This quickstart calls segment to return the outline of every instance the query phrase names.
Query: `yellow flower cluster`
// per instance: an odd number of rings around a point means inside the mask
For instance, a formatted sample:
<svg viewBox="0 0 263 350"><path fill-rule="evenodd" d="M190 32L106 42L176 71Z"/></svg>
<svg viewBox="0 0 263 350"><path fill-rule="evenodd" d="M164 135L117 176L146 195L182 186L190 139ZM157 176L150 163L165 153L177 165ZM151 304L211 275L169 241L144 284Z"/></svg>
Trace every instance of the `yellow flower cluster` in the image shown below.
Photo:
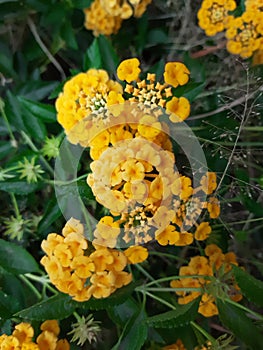
<svg viewBox="0 0 263 350"><path fill-rule="evenodd" d="M91 114L95 117L107 106L108 97L111 93L122 94L122 88L119 83L110 79L107 72L104 70L89 69L86 73L80 73L75 76L65 83L63 91L56 100L57 118L58 121L63 127L67 133L81 120Z"/></svg>
<svg viewBox="0 0 263 350"><path fill-rule="evenodd" d="M183 343L179 338L176 342L177 343L171 344L162 348L162 350L186 350L186 349Z"/></svg>
<svg viewBox="0 0 263 350"><path fill-rule="evenodd" d="M205 31L207 36L213 36L219 32L221 32L225 29L228 22L229 12L235 10L236 6L236 2L233 0L203 0L201 7L197 15L199 22L199 26Z"/></svg>
<svg viewBox="0 0 263 350"><path fill-rule="evenodd" d="M246 10L240 17L235 17L230 14L236 7L236 2L233 0L204 0L200 9L198 12L199 26L206 31L207 36L212 36L219 32L226 30L225 35L227 39L227 50L233 54L239 55L243 58L251 57L255 53L263 50L263 0L249 0L245 1Z"/></svg>
<svg viewBox="0 0 263 350"><path fill-rule="evenodd" d="M57 339L60 332L60 328L57 320L47 320L40 325L41 332L36 339L36 342L33 342L34 330L31 324L23 322L15 326L15 328L12 335L8 335L4 334L0 336L0 350L70 350L70 345L66 339Z"/></svg>
<svg viewBox="0 0 263 350"><path fill-rule="evenodd" d="M71 218L66 224L62 231L62 235L54 233L49 234L46 240L42 241L42 248L46 255L41 259L41 263L45 268L50 278L50 281L62 292L70 295L74 300L81 301L89 300L92 296L95 298L106 298L117 289L130 283L132 279L131 274L124 271L125 267L130 263L137 263L146 259L148 254L143 247L131 247L126 251L122 252L121 250L109 249L105 246L89 245L84 235L84 227L78 220Z"/></svg>
<svg viewBox="0 0 263 350"><path fill-rule="evenodd" d="M213 284L212 278L207 279L203 276L213 276L220 279L222 284L227 284L227 292L230 298L235 301L241 300L242 298L239 288L234 279L228 274L231 269L231 264L238 265L235 254L231 252L223 254L221 249L214 244L210 244L205 249L206 256L195 256L190 259L190 263L186 266L182 266L179 271L179 276L186 276L178 280L173 280L170 284L172 288L192 288L197 289L192 291L178 291L175 293L179 296L178 301L179 304L186 304L190 302L201 295L201 300L199 306L198 312L207 318L218 314L218 310L215 303L217 290ZM190 277L199 275L203 277Z"/></svg>
<svg viewBox="0 0 263 350"><path fill-rule="evenodd" d="M134 0L130 1L124 0L94 0L90 7L84 10L85 18L84 26L89 30L92 30L94 35L97 36L100 34L109 35L117 33L121 26L123 20L130 18L132 16L137 17L141 17L152 0Z"/></svg>
<svg viewBox="0 0 263 350"><path fill-rule="evenodd" d="M252 56L255 51L263 49L263 11L256 7L248 6L248 8L240 17L234 18L232 17L229 21L226 33L226 38L228 39L227 46L228 51L233 54L238 54L243 58L247 58Z"/></svg>

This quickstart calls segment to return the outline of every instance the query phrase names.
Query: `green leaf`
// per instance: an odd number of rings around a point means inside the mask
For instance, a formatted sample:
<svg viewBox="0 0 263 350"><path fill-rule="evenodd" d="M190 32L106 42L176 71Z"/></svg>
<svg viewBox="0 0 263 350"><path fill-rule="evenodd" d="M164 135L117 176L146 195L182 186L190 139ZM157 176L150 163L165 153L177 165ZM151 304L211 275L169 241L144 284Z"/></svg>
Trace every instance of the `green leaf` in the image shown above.
<svg viewBox="0 0 263 350"><path fill-rule="evenodd" d="M12 60L10 60L10 57L8 57L2 53L0 53L0 71L7 77L5 78L10 77L17 78L17 75L13 68Z"/></svg>
<svg viewBox="0 0 263 350"><path fill-rule="evenodd" d="M89 8L93 0L74 0L73 3L74 7L78 9L80 9Z"/></svg>
<svg viewBox="0 0 263 350"><path fill-rule="evenodd" d="M99 42L97 38L95 38L92 43L87 50L84 56L84 58L83 69L86 70L92 68L93 68L97 69L102 68L102 60L100 52Z"/></svg>
<svg viewBox="0 0 263 350"><path fill-rule="evenodd" d="M148 332L148 328L146 324L147 317L144 310L142 308L142 310L135 314L127 323L124 329L124 331L120 338L118 342L111 350L125 350L127 349L132 350L136 350L141 349L147 337Z"/></svg>
<svg viewBox="0 0 263 350"><path fill-rule="evenodd" d="M110 41L105 36L101 35L97 38L98 41L104 69L106 69L109 73L116 74L116 69L119 63L119 59L117 54L114 49Z"/></svg>
<svg viewBox="0 0 263 350"><path fill-rule="evenodd" d="M62 25L60 30L62 39L64 39L67 46L72 49L75 50L79 49L78 48L78 45L76 40L75 38L75 34L72 27L68 21L67 21Z"/></svg>
<svg viewBox="0 0 263 350"><path fill-rule="evenodd" d="M5 318L3 319L7 319L10 318L13 314L15 312L19 309L19 304L17 300L11 296L5 293L0 290L0 315L1 315L0 319Z"/></svg>
<svg viewBox="0 0 263 350"><path fill-rule="evenodd" d="M139 310L138 304L134 301L134 299L130 297L124 303L110 307L109 306L108 311L109 315L114 322L118 324L123 325L130 319L134 316L134 314L138 312Z"/></svg>
<svg viewBox="0 0 263 350"><path fill-rule="evenodd" d="M38 232L41 234L48 230L49 228L52 224L55 221L62 215L59 207L55 198L52 198L47 204L42 218L39 223L38 228Z"/></svg>
<svg viewBox="0 0 263 350"><path fill-rule="evenodd" d="M25 195L33 192L37 190L38 186L38 184L36 183L28 183L25 181L0 181L0 190L10 193L12 193L20 195Z"/></svg>
<svg viewBox="0 0 263 350"><path fill-rule="evenodd" d="M256 327L253 323L250 318L247 317L245 313L236 306L231 304L226 301L224 302L219 299L217 301L217 305L219 312L219 317L223 325L233 332L236 337L245 342L249 346L250 346L252 350L257 349L261 349L263 341L263 336Z"/></svg>
<svg viewBox="0 0 263 350"><path fill-rule="evenodd" d="M38 303L30 307L16 313L15 316L31 320L41 321L49 319L55 319L60 320L65 318L71 315L75 311L76 304L71 303L71 296L60 293L59 294L48 299Z"/></svg>
<svg viewBox="0 0 263 350"><path fill-rule="evenodd" d="M123 303L129 296L133 291L138 284L138 283L133 282L126 286L119 289L112 294L107 298L103 298L99 299L92 298L88 301L80 303L73 301L72 302L76 307L80 308L95 310L99 310L111 308L113 305L117 305Z"/></svg>
<svg viewBox="0 0 263 350"><path fill-rule="evenodd" d="M147 41L148 44L152 45L163 44L167 42L168 37L166 33L161 29L156 29L158 28L154 29L153 29L148 32Z"/></svg>
<svg viewBox="0 0 263 350"><path fill-rule="evenodd" d="M263 282L257 279L238 267L233 265L232 270L234 273L235 278L237 283L241 290L243 295L245 295L247 299L261 307L263 307Z"/></svg>
<svg viewBox="0 0 263 350"><path fill-rule="evenodd" d="M174 310L170 311L157 315L148 318L147 323L151 326L155 327L156 328L172 328L181 327L185 325L190 323L193 319L194 320L197 314L200 298L196 299L190 303L185 305L179 306Z"/></svg>
<svg viewBox="0 0 263 350"><path fill-rule="evenodd" d="M39 268L37 263L33 257L23 248L11 242L8 242L0 238L0 265L7 271L16 274L23 274L33 272L39 272Z"/></svg>
<svg viewBox="0 0 263 350"><path fill-rule="evenodd" d="M19 96L18 99L25 108L33 115L37 118L47 123L51 123L56 122L56 113L55 108L51 105L41 103L33 101L32 101L23 97Z"/></svg>

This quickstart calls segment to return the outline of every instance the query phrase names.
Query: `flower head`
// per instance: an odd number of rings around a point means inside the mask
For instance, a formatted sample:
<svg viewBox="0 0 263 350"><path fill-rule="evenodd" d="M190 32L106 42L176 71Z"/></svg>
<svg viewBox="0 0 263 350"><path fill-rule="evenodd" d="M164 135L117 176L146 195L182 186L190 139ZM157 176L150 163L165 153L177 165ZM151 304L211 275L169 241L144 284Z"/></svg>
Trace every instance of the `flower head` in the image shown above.
<svg viewBox="0 0 263 350"><path fill-rule="evenodd" d="M100 323L102 322L98 321L94 321L94 318L92 314L91 314L86 317L85 316L79 317L77 322L71 325L72 326L72 330L67 334L72 335L73 335L71 341L76 342L77 340L77 345L83 346L86 341L90 343L97 342L99 333L101 332Z"/></svg>
<svg viewBox="0 0 263 350"><path fill-rule="evenodd" d="M21 173L20 178L20 179L25 178L28 183L32 183L37 182L40 177L41 179L41 174L45 172L42 170L40 165L35 165L36 157L32 157L30 161L28 158L24 157L23 161L19 161L18 164L18 168L17 172Z"/></svg>
<svg viewBox="0 0 263 350"><path fill-rule="evenodd" d="M128 59L121 62L117 69L117 75L120 80L124 80L128 82L129 83L137 80L141 71L140 67L139 69L140 63L140 61L136 58L130 58L132 59Z"/></svg>

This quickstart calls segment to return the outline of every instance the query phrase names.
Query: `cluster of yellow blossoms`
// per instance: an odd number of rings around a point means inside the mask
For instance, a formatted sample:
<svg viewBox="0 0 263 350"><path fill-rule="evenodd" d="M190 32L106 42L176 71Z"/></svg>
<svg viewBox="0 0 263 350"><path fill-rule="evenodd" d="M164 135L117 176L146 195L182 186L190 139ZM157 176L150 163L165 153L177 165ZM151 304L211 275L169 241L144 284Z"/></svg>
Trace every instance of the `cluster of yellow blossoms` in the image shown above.
<svg viewBox="0 0 263 350"><path fill-rule="evenodd" d="M84 235L84 227L78 220L71 218L66 224L62 231L62 235L54 233L49 234L46 240L42 241L42 248L46 254L41 260L41 264L45 267L52 283L62 292L70 295L74 300L81 301L89 300L92 296L95 298L103 298L107 297L117 289L130 283L132 279L132 275L124 270L128 263L137 263L144 260L148 257L148 253L146 249L142 247L130 247L124 252L114 249L109 249L103 246L94 245L89 245L87 240Z"/></svg>
<svg viewBox="0 0 263 350"><path fill-rule="evenodd" d="M34 330L32 326L28 323L23 322L15 326L15 328L12 335L8 335L4 334L0 336L0 350L64 350L70 350L70 345L66 339L57 339L60 332L60 328L58 322L55 320L47 320L41 324L40 328L42 332L38 335L35 343L33 340L34 334Z"/></svg>
<svg viewBox="0 0 263 350"><path fill-rule="evenodd" d="M130 18L132 16L137 17L141 17L152 0L129 0L131 1L123 0L94 0L89 8L84 10L85 18L84 26L89 30L92 30L94 35L97 36L100 34L109 35L117 33L121 26L123 20Z"/></svg>
<svg viewBox="0 0 263 350"><path fill-rule="evenodd" d="M162 350L186 350L186 349L183 343L179 338L176 342L176 343L168 345L162 348Z"/></svg>
<svg viewBox="0 0 263 350"><path fill-rule="evenodd" d="M191 258L188 266L182 266L179 271L179 276L183 276L185 277L178 280L173 280L170 284L172 288L193 288L198 290L195 290L186 292L184 291L178 291L175 293L179 296L178 301L179 304L186 304L190 302L201 295L201 300L199 306L198 312L207 318L218 314L218 310L215 304L216 297L218 293L216 279L220 279L220 288L225 285L226 290L225 291L232 300L237 301L241 300L242 298L239 288L234 279L229 272L231 271L231 264L238 265L235 254L231 252L223 254L221 249L214 244L211 244L205 247L205 252L206 256L196 256ZM190 277L193 276L197 276L199 275L202 277ZM207 278L204 276L211 276L211 278Z"/></svg>
<svg viewBox="0 0 263 350"><path fill-rule="evenodd" d="M257 57L254 64L263 63L259 60L261 56L260 52L263 50L263 0L246 0L245 3L246 8L244 13L240 17L235 17L230 13L236 9L236 2L233 0L204 0L200 9L198 12L199 26L206 31L207 36L212 36L219 32L226 30L225 35L227 39L227 49L230 53L239 55L243 58L247 58L252 56L256 52Z"/></svg>

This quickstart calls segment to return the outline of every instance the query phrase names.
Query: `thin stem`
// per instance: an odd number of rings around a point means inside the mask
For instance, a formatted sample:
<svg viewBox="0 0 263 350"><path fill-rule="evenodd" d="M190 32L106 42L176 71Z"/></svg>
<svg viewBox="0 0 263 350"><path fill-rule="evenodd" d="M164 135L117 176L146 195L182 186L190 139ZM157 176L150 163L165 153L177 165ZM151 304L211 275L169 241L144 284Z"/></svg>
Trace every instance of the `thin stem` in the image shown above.
<svg viewBox="0 0 263 350"><path fill-rule="evenodd" d="M55 289L51 286L50 286L49 282L50 282L48 278L44 276L36 276L32 274L28 273L24 275L27 277L27 278L37 282L43 285L53 293L56 294L58 293L56 289Z"/></svg>
<svg viewBox="0 0 263 350"><path fill-rule="evenodd" d="M141 272L150 280L154 282L155 282L154 276L153 278L140 264L135 264L135 267ZM158 281L156 284L160 285L159 284Z"/></svg>
<svg viewBox="0 0 263 350"><path fill-rule="evenodd" d="M157 296L147 291L144 291L144 294L147 295L153 299L165 305L173 310L176 310L176 307L168 302Z"/></svg>
<svg viewBox="0 0 263 350"><path fill-rule="evenodd" d="M153 281L143 285L146 287L148 287L152 285L157 284L164 282L167 282L173 280L188 278L196 278L209 279L207 280L211 279L210 276L200 275L185 275L180 276L173 276L161 278Z"/></svg>
<svg viewBox="0 0 263 350"><path fill-rule="evenodd" d="M207 338L206 339L210 340L212 344L215 344L216 342L216 340L204 329L195 322L193 321L191 321L190 324L203 335Z"/></svg>
<svg viewBox="0 0 263 350"><path fill-rule="evenodd" d="M235 302L230 299L227 298L227 299L222 300L237 307L238 308L239 308L256 317L257 319L262 320L263 320L263 316L251 310L240 304Z"/></svg>
<svg viewBox="0 0 263 350"><path fill-rule="evenodd" d="M20 279L26 284L35 295L39 301L40 299L41 301L42 296L41 295L34 285L27 279L25 275L19 275Z"/></svg>
<svg viewBox="0 0 263 350"><path fill-rule="evenodd" d="M11 144L13 147L17 148L17 142L15 138L10 125L4 109L4 102L0 97L0 111L3 117L6 124L9 135L11 140Z"/></svg>
<svg viewBox="0 0 263 350"><path fill-rule="evenodd" d="M173 254L159 252L151 251L149 251L149 255L163 256L166 257L179 261L185 263L187 262L187 260L177 256L171 255Z"/></svg>
<svg viewBox="0 0 263 350"><path fill-rule="evenodd" d="M138 291L145 290L145 291L160 292L178 292L176 291L185 292L189 292L196 291L200 292L203 290L200 288L196 288L192 287L186 288L168 288L162 287L164 288L146 288L146 290L144 285L143 287L139 287L135 289Z"/></svg>
<svg viewBox="0 0 263 350"><path fill-rule="evenodd" d="M30 138L24 131L21 131L21 133L26 142L33 151L39 154L39 159L40 159L52 176L54 175L54 173L53 169L42 155L41 154L40 156L39 151Z"/></svg>
<svg viewBox="0 0 263 350"><path fill-rule="evenodd" d="M42 50L53 64L57 69L60 72L62 80L66 80L66 76L63 69L59 63L51 53L43 42L39 35L37 31L37 29L34 23L31 19L32 18L28 17L27 22L31 32L33 35L36 41Z"/></svg>
<svg viewBox="0 0 263 350"><path fill-rule="evenodd" d="M20 212L18 206L17 201L15 197L14 193L10 193L11 199L13 204L16 217L16 218L20 219L18 218L21 218Z"/></svg>
<svg viewBox="0 0 263 350"><path fill-rule="evenodd" d="M60 181L44 179L44 182L55 186L60 186L69 185L78 181L82 179L83 179L87 178L88 174L89 173L82 175L72 180L68 181Z"/></svg>

